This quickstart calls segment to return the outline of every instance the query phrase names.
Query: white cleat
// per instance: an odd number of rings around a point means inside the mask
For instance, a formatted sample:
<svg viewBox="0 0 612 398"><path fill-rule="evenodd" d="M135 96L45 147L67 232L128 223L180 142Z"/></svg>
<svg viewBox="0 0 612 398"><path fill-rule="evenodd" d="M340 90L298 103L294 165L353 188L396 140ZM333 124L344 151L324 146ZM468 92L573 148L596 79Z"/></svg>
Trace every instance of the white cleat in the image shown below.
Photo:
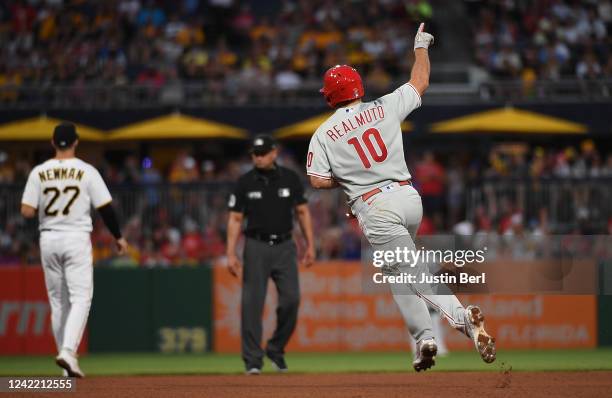
<svg viewBox="0 0 612 398"><path fill-rule="evenodd" d="M437 346L434 339L424 339L419 343L417 348L415 360L413 362L413 367L418 373L422 370L426 370L430 368L435 365L435 357L437 353Z"/></svg>
<svg viewBox="0 0 612 398"><path fill-rule="evenodd" d="M466 309L466 323L468 336L472 338L476 348L484 362L491 363L495 361L496 357L495 339L486 332L484 326L484 316L478 306L468 306Z"/></svg>
<svg viewBox="0 0 612 398"><path fill-rule="evenodd" d="M70 350L62 349L60 353L56 358L56 363L59 367L63 368L70 378L71 377L84 378L86 374L84 374L79 367L77 358Z"/></svg>
<svg viewBox="0 0 612 398"><path fill-rule="evenodd" d="M261 369L259 368L254 367L252 368L251 368L246 371L246 375L260 375L261 373Z"/></svg>

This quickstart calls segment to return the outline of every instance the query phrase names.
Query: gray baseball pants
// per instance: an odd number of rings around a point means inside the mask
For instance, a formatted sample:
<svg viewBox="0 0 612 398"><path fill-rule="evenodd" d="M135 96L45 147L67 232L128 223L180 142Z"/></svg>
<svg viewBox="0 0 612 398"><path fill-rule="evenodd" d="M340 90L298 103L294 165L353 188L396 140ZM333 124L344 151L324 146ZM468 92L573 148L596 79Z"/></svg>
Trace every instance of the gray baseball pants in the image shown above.
<svg viewBox="0 0 612 398"><path fill-rule="evenodd" d="M382 192L368 199L367 203L360 198L354 201L351 207L353 214L358 218L361 229L374 250L393 250L397 247L416 250L414 240L423 215L421 199L417 191L410 185L400 186L396 182L392 187L386 186ZM447 320L453 328L465 333L465 309L454 294L438 295L434 294L430 286L423 284L407 284L389 283L395 301L411 334L417 343L424 339L433 338L432 323L427 304L438 310ZM404 263L390 264L389 268L415 275L420 280L422 273L429 273L426 263L411 267Z"/></svg>

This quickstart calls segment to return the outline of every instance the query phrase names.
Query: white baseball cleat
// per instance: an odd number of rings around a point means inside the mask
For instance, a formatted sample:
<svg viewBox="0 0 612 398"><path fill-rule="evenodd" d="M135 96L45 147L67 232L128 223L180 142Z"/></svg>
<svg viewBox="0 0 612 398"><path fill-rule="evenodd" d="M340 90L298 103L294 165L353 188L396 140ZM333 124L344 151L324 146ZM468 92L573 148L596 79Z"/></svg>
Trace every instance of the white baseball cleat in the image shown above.
<svg viewBox="0 0 612 398"><path fill-rule="evenodd" d="M466 325L468 336L472 338L476 348L484 362L491 363L495 361L496 357L495 339L486 332L484 326L484 316L479 307L470 305L466 309Z"/></svg>
<svg viewBox="0 0 612 398"><path fill-rule="evenodd" d="M62 368L66 371L69 377L85 378L85 374L84 374L79 367L77 358L70 350L62 349L60 353L56 358L56 364Z"/></svg>
<svg viewBox="0 0 612 398"><path fill-rule="evenodd" d="M435 357L437 353L437 346L434 339L424 339L418 344L418 348L416 352L416 356L413 362L413 367L418 373L422 370L426 370L430 368L435 365Z"/></svg>
<svg viewBox="0 0 612 398"><path fill-rule="evenodd" d="M252 367L254 368L251 368L246 371L246 375L260 375L261 373L261 369L256 367Z"/></svg>

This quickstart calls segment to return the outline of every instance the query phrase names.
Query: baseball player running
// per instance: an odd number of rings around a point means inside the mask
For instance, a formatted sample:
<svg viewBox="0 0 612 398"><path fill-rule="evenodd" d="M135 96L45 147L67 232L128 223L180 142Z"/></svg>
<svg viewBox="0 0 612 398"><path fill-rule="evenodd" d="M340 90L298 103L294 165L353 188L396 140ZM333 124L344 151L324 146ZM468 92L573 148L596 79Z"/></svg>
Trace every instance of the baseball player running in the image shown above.
<svg viewBox="0 0 612 398"><path fill-rule="evenodd" d="M352 213L358 218L362 231L375 251L395 247L415 249L414 239L422 217L421 197L410 183L411 176L405 162L400 123L415 109L421 105L421 98L428 86L430 71L428 48L435 40L431 34L424 32L424 24L420 24L414 42L415 61L412 69L410 81L389 94L370 102L361 102L364 92L360 74L350 66L335 66L325 73L324 86L320 91L330 106L337 111L317 129L311 139L307 159L307 173L314 189L330 189L340 186L348 196ZM427 307L428 303L442 313L452 326L471 338L482 359L489 364L496 358L495 341L484 329L484 317L479 307L473 306L464 307L454 295L435 295L430 288L412 284L393 284L391 290L410 332L418 344L413 366L416 371L426 370L435 364L437 347L432 330L432 321ZM405 263L387 264L387 270L413 273L417 271L426 272L422 266L406 269Z"/></svg>
<svg viewBox="0 0 612 398"><path fill-rule="evenodd" d="M55 157L35 167L30 174L22 197L21 212L25 218L32 218L38 213L40 236L40 246L41 258L51 309L52 328L58 351L56 362L64 370L64 374L73 377L85 377L79 366L76 353L85 328L93 294L93 281L92 248L90 237L92 226L90 211L92 205L97 209L116 241L118 252L123 255L128 249L127 241L122 237L116 215L111 205L111 196L99 172L91 165L75 157L75 150L78 143L78 136L74 124L64 123L55 127L52 144L56 151Z"/></svg>

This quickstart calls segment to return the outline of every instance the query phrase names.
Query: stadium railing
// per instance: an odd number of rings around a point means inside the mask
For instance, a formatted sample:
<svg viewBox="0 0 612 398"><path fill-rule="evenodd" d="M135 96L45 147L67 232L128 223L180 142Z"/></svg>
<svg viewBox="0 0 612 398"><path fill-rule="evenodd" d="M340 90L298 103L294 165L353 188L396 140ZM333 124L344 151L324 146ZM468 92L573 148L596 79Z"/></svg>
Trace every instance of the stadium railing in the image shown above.
<svg viewBox="0 0 612 398"><path fill-rule="evenodd" d="M544 208L549 228L559 233L574 233L577 227L586 228L593 233L605 233L608 222L612 216L612 178L522 179L487 179L467 187L463 201L465 208L465 219L474 222L480 207L491 219L517 211L521 213L524 227L530 227L540 222ZM226 204L231 185L227 183L203 183L118 185L111 186L115 205L124 224L150 231L161 224L171 225L182 230L195 226L200 232L206 227L224 231L226 219ZM25 222L19 214L20 203L23 187L18 184L0 184L0 235L6 232L34 242L36 235L36 222ZM308 191L312 211L317 224L337 225L344 222L344 216L347 209L344 195L339 190L331 191ZM323 229L327 225L317 225Z"/></svg>
<svg viewBox="0 0 612 398"><path fill-rule="evenodd" d="M72 108L119 108L123 107L138 108L169 106L177 106L188 108L234 105L267 106L317 107L324 106L318 93L320 81L306 81L293 89L281 89L273 84L263 85L256 82L227 79L226 81L203 82L170 82L160 86L133 84L120 85L91 83L85 84L63 85L26 84L18 86L4 85L0 87L0 103L3 109ZM535 102L610 101L612 94L612 79L588 80L572 80L538 81L529 84L518 81L508 81L498 80L479 83L432 83L428 91L428 103L471 103L478 104L510 101ZM387 87L376 88L371 84L367 97L372 98L385 93L404 83L404 80L396 80Z"/></svg>

